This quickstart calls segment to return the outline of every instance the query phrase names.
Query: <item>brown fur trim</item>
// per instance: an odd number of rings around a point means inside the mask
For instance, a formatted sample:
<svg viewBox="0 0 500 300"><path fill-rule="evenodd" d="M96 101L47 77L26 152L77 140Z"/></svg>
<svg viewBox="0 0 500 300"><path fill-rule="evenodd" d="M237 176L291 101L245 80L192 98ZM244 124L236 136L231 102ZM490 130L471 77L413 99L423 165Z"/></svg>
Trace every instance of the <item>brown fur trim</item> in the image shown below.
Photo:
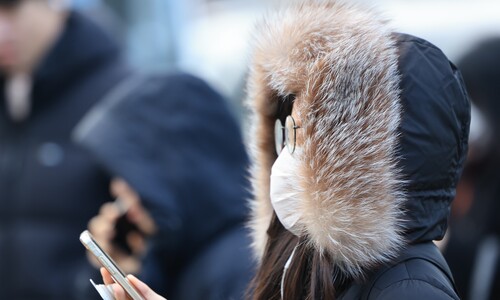
<svg viewBox="0 0 500 300"><path fill-rule="evenodd" d="M404 198L399 172L396 166L397 128L400 121L399 78L397 71L397 49L385 21L372 11L334 1L309 1L291 7L263 21L258 28L248 86L248 103L253 113L253 131L251 149L253 164L251 172L254 195L251 226L255 251L258 258L262 256L267 239L266 233L272 213L269 195L270 170L275 159L273 129L278 99L291 94L296 94L295 107L302 121L301 148L294 156L299 160L298 176L300 184L297 188L299 192L303 217L299 222L308 241L320 252L328 252L346 274L355 277L363 276L363 271L394 256L402 245L401 205Z"/></svg>

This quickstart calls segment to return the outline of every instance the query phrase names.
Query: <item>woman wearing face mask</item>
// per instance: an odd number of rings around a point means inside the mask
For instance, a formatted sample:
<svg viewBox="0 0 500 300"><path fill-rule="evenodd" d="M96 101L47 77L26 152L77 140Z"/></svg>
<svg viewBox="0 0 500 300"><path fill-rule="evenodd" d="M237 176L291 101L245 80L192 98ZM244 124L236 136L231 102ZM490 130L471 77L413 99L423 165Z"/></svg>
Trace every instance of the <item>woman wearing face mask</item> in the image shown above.
<svg viewBox="0 0 500 300"><path fill-rule="evenodd" d="M470 105L459 73L439 49L422 39L392 32L384 20L371 11L331 1L308 1L268 19L259 27L249 80L249 99L253 115L253 163L252 173L254 198L252 222L254 248L260 265L249 293L253 299L458 299L447 264L433 243L444 236L450 206L466 153L470 110Z"/></svg>
<svg viewBox="0 0 500 300"><path fill-rule="evenodd" d="M251 170L254 198L252 204L253 245L259 266L248 294L249 298L262 300L277 299L458 299L448 266L433 242L444 236L450 206L466 154L470 115L470 104L459 72L438 48L419 38L392 32L384 20L371 11L331 1L308 1L288 9L262 23L257 34L248 86L253 128L252 143L253 166Z"/></svg>

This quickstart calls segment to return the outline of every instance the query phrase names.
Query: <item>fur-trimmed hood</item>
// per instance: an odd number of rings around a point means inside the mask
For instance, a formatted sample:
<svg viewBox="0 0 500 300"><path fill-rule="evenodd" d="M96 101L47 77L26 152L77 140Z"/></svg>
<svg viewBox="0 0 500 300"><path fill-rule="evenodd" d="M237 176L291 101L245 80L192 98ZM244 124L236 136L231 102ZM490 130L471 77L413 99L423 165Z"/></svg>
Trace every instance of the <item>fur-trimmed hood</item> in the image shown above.
<svg viewBox="0 0 500 300"><path fill-rule="evenodd" d="M273 128L277 115L278 102L291 94L295 95L295 107L302 121L303 144L294 156L298 163L295 180L300 200L301 217L298 224L307 241L320 252L327 252L347 275L360 278L365 270L396 256L404 244L440 238L444 233L449 207L467 147L469 104L459 75L439 49L422 40L393 33L385 20L372 11L334 1L307 1L284 10L261 23L257 31L248 85L248 103L252 110L252 139L251 143L253 194L251 225L256 256L261 259L267 239L267 231L273 212L270 200L270 172L275 159ZM419 47L427 51L417 52Z"/></svg>

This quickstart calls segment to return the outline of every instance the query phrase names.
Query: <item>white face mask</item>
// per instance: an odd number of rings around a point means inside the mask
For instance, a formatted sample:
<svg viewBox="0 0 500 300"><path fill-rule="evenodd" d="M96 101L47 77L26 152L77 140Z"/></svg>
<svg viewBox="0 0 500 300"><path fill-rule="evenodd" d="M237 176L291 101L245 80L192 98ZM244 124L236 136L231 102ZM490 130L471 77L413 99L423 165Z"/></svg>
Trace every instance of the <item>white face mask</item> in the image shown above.
<svg viewBox="0 0 500 300"><path fill-rule="evenodd" d="M283 149L272 167L270 182L270 195L271 203L278 218L284 227L295 235L300 236L302 232L299 220L302 214L299 205L299 188L297 177L297 159L292 156L287 149ZM295 148L294 154L300 153L300 149Z"/></svg>

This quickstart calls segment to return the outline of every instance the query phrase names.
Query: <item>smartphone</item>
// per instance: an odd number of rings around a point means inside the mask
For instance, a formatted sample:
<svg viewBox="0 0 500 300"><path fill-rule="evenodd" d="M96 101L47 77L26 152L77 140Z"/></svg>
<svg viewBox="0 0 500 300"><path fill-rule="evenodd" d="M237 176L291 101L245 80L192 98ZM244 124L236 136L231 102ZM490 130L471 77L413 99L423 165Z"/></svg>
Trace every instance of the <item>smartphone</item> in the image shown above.
<svg viewBox="0 0 500 300"><path fill-rule="evenodd" d="M132 255L133 252L129 245L127 241L127 237L129 233L134 232L139 234L144 237L145 235L136 224L130 222L127 216L127 212L129 208L124 203L119 197L114 202L115 207L118 209L120 216L116 221L115 226L115 235L112 241L113 244L118 247L128 255Z"/></svg>
<svg viewBox="0 0 500 300"><path fill-rule="evenodd" d="M107 269L116 283L118 283L125 291L132 300L145 300L138 292L129 282L126 277L124 273L111 258L97 243L87 229L80 234L80 240L85 247L96 257L103 267Z"/></svg>

